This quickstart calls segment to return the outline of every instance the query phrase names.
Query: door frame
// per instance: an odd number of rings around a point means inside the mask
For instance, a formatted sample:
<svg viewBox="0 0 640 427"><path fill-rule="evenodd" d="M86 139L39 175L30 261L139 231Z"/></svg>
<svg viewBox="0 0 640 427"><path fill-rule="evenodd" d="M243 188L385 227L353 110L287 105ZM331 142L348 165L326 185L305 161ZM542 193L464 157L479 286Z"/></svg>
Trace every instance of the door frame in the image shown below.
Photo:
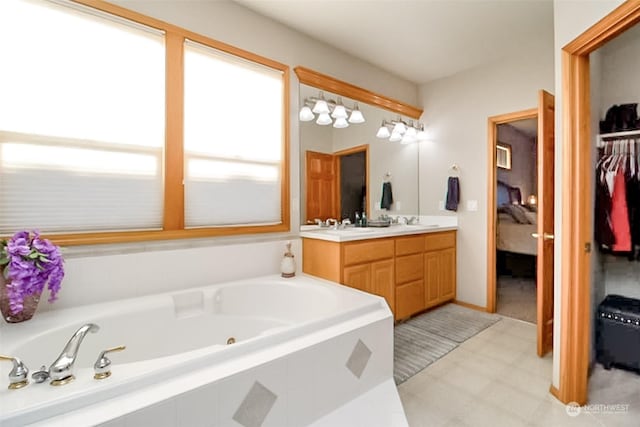
<svg viewBox="0 0 640 427"><path fill-rule="evenodd" d="M369 193L369 172L370 168L369 161L369 144L364 144L352 147L334 152L333 154L335 158L336 166L335 164L336 176L336 203L338 215L340 217L342 212L341 197L341 167L340 158L344 156L362 152L365 154L365 179L366 187L365 192L366 202L365 211L368 218L370 214L369 206L370 202ZM343 218L336 218L341 221Z"/></svg>
<svg viewBox="0 0 640 427"><path fill-rule="evenodd" d="M592 238L591 189L590 183L593 176L591 159L590 97L589 54L616 37L640 21L640 2L628 0L562 48L562 113L563 125L562 144L563 156L562 186L564 190L562 195L561 250L560 359L559 389L552 388L552 393L564 403L574 402L585 405L588 395L588 375L590 352L590 328L584 326L590 324L590 247Z"/></svg>
<svg viewBox="0 0 640 427"><path fill-rule="evenodd" d="M487 232L487 294L486 311L492 313L496 313L496 276L497 272L496 265L496 240L497 226L496 203L497 179L496 149L497 141L497 126L520 120L529 119L538 117L538 108L533 108L525 110L494 116L488 118L488 174L487 172L488 180L487 219L488 223Z"/></svg>

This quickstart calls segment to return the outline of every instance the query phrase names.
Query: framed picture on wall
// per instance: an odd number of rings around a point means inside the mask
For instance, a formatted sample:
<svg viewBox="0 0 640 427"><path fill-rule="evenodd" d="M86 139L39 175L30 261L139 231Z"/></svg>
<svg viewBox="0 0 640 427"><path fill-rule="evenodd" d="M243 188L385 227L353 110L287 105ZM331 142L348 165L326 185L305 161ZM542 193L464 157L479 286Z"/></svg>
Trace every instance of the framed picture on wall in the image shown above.
<svg viewBox="0 0 640 427"><path fill-rule="evenodd" d="M496 153L497 159L496 163L498 168L509 170L511 170L512 164L511 158L512 150L511 146L508 144L498 142L496 145Z"/></svg>

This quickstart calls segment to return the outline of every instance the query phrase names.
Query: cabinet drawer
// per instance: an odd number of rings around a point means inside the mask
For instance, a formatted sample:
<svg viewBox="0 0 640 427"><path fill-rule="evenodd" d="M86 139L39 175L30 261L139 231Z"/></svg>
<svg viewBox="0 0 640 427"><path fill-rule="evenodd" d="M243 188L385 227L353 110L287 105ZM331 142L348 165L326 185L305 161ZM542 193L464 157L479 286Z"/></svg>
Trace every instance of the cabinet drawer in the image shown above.
<svg viewBox="0 0 640 427"><path fill-rule="evenodd" d="M418 254L396 257L395 266L395 272L396 284L398 285L412 281L421 280L423 277L424 268L423 267L423 257L422 253L418 253Z"/></svg>
<svg viewBox="0 0 640 427"><path fill-rule="evenodd" d="M377 239L364 242L345 243L344 248L343 259L344 265L349 265L378 260L383 259L393 258L394 254L394 243L392 239Z"/></svg>
<svg viewBox="0 0 640 427"><path fill-rule="evenodd" d="M420 235L421 236L414 236L402 237L396 238L396 256L420 253L424 251L424 236Z"/></svg>
<svg viewBox="0 0 640 427"><path fill-rule="evenodd" d="M425 251L429 251L447 248L455 247L456 240L456 236L454 231L445 232L428 234L425 237Z"/></svg>
<svg viewBox="0 0 640 427"><path fill-rule="evenodd" d="M396 309L395 313L396 319L402 319L410 316L424 309L424 291L423 280L418 280L420 281L411 282L396 288Z"/></svg>

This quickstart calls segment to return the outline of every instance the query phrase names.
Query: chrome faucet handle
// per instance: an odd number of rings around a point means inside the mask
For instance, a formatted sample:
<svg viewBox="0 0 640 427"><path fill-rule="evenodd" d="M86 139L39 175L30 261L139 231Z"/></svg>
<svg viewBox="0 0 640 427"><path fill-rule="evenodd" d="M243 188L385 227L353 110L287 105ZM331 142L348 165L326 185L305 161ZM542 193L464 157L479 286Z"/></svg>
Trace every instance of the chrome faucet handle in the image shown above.
<svg viewBox="0 0 640 427"><path fill-rule="evenodd" d="M19 358L15 357L0 355L0 361L10 361L13 363L13 367L8 376L9 378L9 384L8 389L14 390L22 388L28 385L28 376L29 370L23 362Z"/></svg>
<svg viewBox="0 0 640 427"><path fill-rule="evenodd" d="M42 365L38 371L33 372L31 376L34 381L39 384L44 382L50 378L49 371L45 365Z"/></svg>
<svg viewBox="0 0 640 427"><path fill-rule="evenodd" d="M321 219L317 218L316 217L313 221L315 224L322 227L323 225L323 221Z"/></svg>
<svg viewBox="0 0 640 427"><path fill-rule="evenodd" d="M127 348L123 345L115 347L113 347L105 350L101 352L99 356L94 365L94 372L95 370L94 379L100 380L107 378L112 375L110 369L111 363L110 359L106 357L107 353L115 352L124 350Z"/></svg>

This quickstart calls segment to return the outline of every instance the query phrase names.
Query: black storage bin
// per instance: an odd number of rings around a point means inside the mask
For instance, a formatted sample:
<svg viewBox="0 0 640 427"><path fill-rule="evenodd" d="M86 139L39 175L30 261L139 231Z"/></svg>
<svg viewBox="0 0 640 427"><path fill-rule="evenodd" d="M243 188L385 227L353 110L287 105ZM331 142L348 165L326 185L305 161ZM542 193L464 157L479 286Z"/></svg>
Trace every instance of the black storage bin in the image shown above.
<svg viewBox="0 0 640 427"><path fill-rule="evenodd" d="M596 329L596 353L597 361L603 365L606 369L610 369L612 365L617 365L635 370L640 371L640 300L616 295L608 295L598 306Z"/></svg>

